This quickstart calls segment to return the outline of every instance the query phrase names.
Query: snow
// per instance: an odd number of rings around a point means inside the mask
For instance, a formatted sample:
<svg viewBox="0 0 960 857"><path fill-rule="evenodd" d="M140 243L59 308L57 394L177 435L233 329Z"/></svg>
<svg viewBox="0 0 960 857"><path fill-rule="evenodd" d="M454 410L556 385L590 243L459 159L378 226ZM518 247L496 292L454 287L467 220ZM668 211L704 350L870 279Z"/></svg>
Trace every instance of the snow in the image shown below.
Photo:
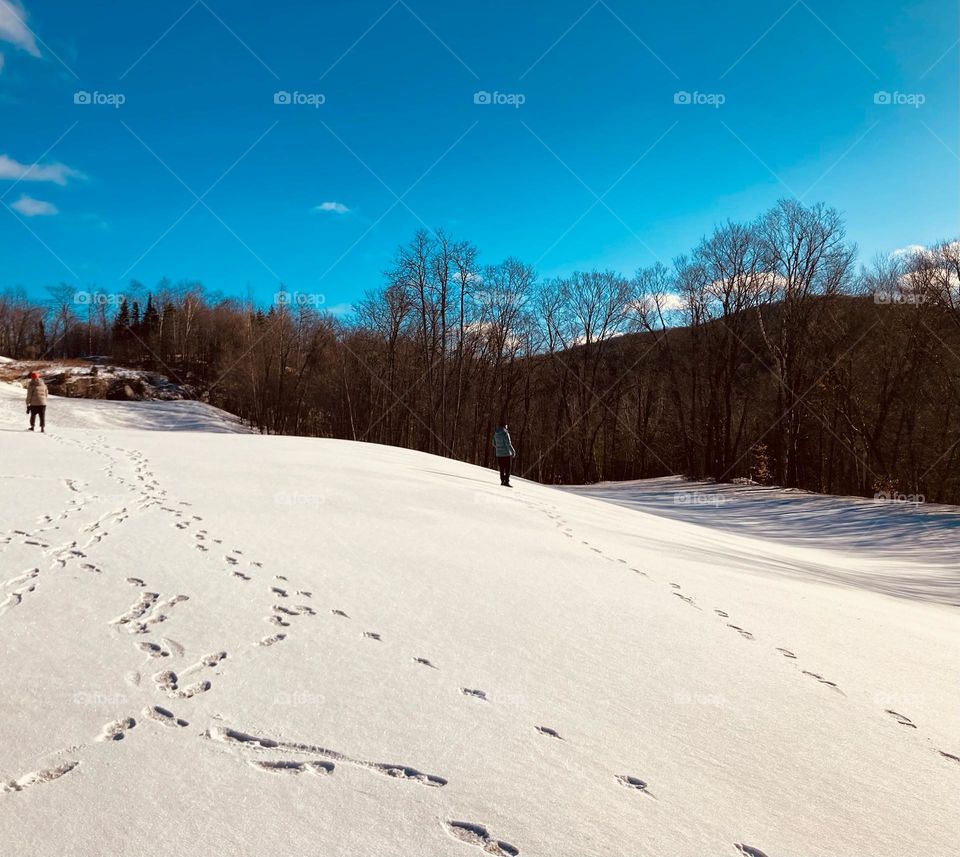
<svg viewBox="0 0 960 857"><path fill-rule="evenodd" d="M0 853L7 855L432 855L732 855L952 855L960 838L960 691L957 684L960 626L954 596L958 570L948 555L955 510L935 509L929 517L894 506L718 486L728 502L676 504L674 482L559 490L518 480L509 493L490 471L411 451L359 443L250 435L229 416L196 402L122 403L50 398L47 436L24 432L22 389L0 384L0 637L3 641L0 762Z"/></svg>

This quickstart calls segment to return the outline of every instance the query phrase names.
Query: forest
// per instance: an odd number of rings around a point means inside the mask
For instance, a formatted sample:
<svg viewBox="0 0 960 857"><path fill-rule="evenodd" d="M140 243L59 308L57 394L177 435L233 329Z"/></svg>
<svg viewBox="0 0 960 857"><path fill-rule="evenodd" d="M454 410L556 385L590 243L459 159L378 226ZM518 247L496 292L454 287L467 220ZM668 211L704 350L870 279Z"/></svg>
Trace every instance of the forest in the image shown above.
<svg viewBox="0 0 960 857"><path fill-rule="evenodd" d="M827 493L960 503L960 243L951 240L861 263L839 212L823 204L807 206L786 199L750 222L721 224L686 254L630 274L597 269L548 280L517 258L487 264L474 244L443 231L419 231L391 260L382 281L370 286L346 318L324 312L323 296L280 288L269 305L213 294L196 282L131 283L122 295L60 284L40 302L19 288L0 293L0 354L16 359L50 361L105 355L118 364L152 369L203 391L202 398L237 415L261 432L348 439L403 446L483 465L493 464L491 434L498 421L508 422L518 454L515 473L546 483L581 483L675 475L728 481L742 479Z"/></svg>

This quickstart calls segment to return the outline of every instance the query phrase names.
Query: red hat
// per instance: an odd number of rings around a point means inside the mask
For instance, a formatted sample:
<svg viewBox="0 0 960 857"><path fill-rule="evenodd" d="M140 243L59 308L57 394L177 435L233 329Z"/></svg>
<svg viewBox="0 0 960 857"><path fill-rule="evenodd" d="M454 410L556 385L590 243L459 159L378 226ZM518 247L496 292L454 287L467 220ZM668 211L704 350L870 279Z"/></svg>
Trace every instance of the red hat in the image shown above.
<svg viewBox="0 0 960 857"><path fill-rule="evenodd" d="M34 371L30 373L30 378L33 379L38 379L39 377L38 373Z"/></svg>

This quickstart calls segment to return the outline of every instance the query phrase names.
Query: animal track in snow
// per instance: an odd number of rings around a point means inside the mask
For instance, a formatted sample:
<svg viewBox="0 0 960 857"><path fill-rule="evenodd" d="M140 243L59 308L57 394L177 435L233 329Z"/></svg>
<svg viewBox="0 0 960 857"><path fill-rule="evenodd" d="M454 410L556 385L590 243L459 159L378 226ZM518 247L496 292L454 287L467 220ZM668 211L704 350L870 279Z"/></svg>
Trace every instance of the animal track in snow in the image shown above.
<svg viewBox="0 0 960 857"><path fill-rule="evenodd" d="M234 577L240 578L245 581L250 581L252 578L244 573L236 570L235 569L232 573Z"/></svg>
<svg viewBox="0 0 960 857"><path fill-rule="evenodd" d="M780 652L784 657L792 659L796 659L796 655L792 652L786 649L777 647L776 651Z"/></svg>
<svg viewBox="0 0 960 857"><path fill-rule="evenodd" d="M349 619L350 618L344 611L337 609L332 609L331 612L334 615Z"/></svg>
<svg viewBox="0 0 960 857"><path fill-rule="evenodd" d="M628 775L617 775L616 778L622 785L628 788L643 792L652 798L653 796L648 790L648 784L639 778Z"/></svg>
<svg viewBox="0 0 960 857"><path fill-rule="evenodd" d="M461 693L464 695L479 699L488 702L486 692L478 689L460 688Z"/></svg>
<svg viewBox="0 0 960 857"><path fill-rule="evenodd" d="M366 638L372 639L377 641L381 641L381 635L378 633L365 631L362 635Z"/></svg>
<svg viewBox="0 0 960 857"><path fill-rule="evenodd" d="M301 595L308 598L312 597L312 592L310 591L301 590L297 590L297 595Z"/></svg>
<svg viewBox="0 0 960 857"><path fill-rule="evenodd" d="M515 857L520 854L520 850L509 843L493 838L487 829L482 825L469 822L451 820L446 823L448 833L454 838L462 842L482 848L486 853L500 857Z"/></svg>
<svg viewBox="0 0 960 857"><path fill-rule="evenodd" d="M751 640L755 639L752 633L738 626L728 623L727 627L729 627L737 631L740 635L746 639Z"/></svg>
<svg viewBox="0 0 960 857"><path fill-rule="evenodd" d="M405 779L433 787L443 787L449 782L443 777L424 773L408 765L370 762L354 758L340 752L312 744L277 740L248 734L226 727L214 726L203 733L203 737L219 742L239 745L252 749L281 750L306 755L323 757L331 761L352 765L397 779Z"/></svg>
<svg viewBox="0 0 960 857"><path fill-rule="evenodd" d="M681 587L678 583L670 582L670 586L678 590L682 588Z"/></svg>
<svg viewBox="0 0 960 857"><path fill-rule="evenodd" d="M729 614L724 611L718 609L714 609L715 614L723 618L729 618Z"/></svg>
<svg viewBox="0 0 960 857"><path fill-rule="evenodd" d="M768 857L765 853L754 847L744 844L735 843L735 846L744 857Z"/></svg>
<svg viewBox="0 0 960 857"><path fill-rule="evenodd" d="M281 588L277 587L270 587L271 592L279 597L284 597L284 598L288 597L287 591Z"/></svg>
<svg viewBox="0 0 960 857"><path fill-rule="evenodd" d="M127 732L136 727L136 721L131 717L126 717L106 724L97 740L102 741L119 741L124 739Z"/></svg>
<svg viewBox="0 0 960 857"><path fill-rule="evenodd" d="M175 728L182 728L189 725L187 721L177 717L169 710L159 706L151 706L143 710L142 715L147 718L159 723L165 726Z"/></svg>
<svg viewBox="0 0 960 857"><path fill-rule="evenodd" d="M249 764L257 769L273 773L283 773L298 774L306 772L323 775L333 773L335 767L334 763L323 761L312 761L304 762L283 760L279 761L269 761L249 760Z"/></svg>
<svg viewBox="0 0 960 857"><path fill-rule="evenodd" d="M960 763L960 757L944 751L938 750L937 752L943 757L947 759L955 762Z"/></svg>
<svg viewBox="0 0 960 857"><path fill-rule="evenodd" d="M53 768L44 769L26 774L15 780L0 782L0 793L20 792L31 786L51 782L63 776L76 768L80 763L76 761L70 761Z"/></svg>
<svg viewBox="0 0 960 857"><path fill-rule="evenodd" d="M536 730L542 734L551 737L561 740L563 740L559 733L553 729L548 727L542 726L535 726Z"/></svg>
<svg viewBox="0 0 960 857"><path fill-rule="evenodd" d="M815 678L819 682L823 684L827 685L838 690L839 689L836 683L825 679L819 674L806 670L802 670L802 674Z"/></svg>
<svg viewBox="0 0 960 857"><path fill-rule="evenodd" d="M146 586L145 582L142 579L133 577L126 578L126 582L135 587L141 588Z"/></svg>
<svg viewBox="0 0 960 857"><path fill-rule="evenodd" d="M916 725L907 717L887 708L886 713L890 715L896 719L899 725L907 726L916 729Z"/></svg>
<svg viewBox="0 0 960 857"><path fill-rule="evenodd" d="M673 594L678 597L683 601L691 606L695 607L697 606L693 598L687 596L680 592L674 592Z"/></svg>
<svg viewBox="0 0 960 857"><path fill-rule="evenodd" d="M259 644L260 646L267 647L271 646L285 639L287 635L279 633L262 638Z"/></svg>
<svg viewBox="0 0 960 857"><path fill-rule="evenodd" d="M412 659L414 662L428 667L434 669L438 669L431 661L425 658L415 656Z"/></svg>

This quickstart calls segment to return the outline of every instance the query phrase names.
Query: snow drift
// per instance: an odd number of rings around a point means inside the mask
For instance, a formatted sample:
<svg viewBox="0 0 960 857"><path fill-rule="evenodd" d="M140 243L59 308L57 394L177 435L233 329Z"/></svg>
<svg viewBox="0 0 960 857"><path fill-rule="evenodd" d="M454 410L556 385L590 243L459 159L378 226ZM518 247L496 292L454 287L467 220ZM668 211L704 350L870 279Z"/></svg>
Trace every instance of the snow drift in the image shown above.
<svg viewBox="0 0 960 857"><path fill-rule="evenodd" d="M25 433L21 392L1 388L0 638L3 642L0 763L0 854L20 855L482 855L855 855L954 854L960 837L960 692L957 685L960 619L928 579L957 579L943 555L913 553L899 574L919 581L908 599L871 584L890 575L854 528L832 544L796 545L796 530L730 531L707 506L688 521L523 482L509 493L490 471L414 452L365 444L250 435L228 417L196 402L118 403L50 399L47 436Z"/></svg>

